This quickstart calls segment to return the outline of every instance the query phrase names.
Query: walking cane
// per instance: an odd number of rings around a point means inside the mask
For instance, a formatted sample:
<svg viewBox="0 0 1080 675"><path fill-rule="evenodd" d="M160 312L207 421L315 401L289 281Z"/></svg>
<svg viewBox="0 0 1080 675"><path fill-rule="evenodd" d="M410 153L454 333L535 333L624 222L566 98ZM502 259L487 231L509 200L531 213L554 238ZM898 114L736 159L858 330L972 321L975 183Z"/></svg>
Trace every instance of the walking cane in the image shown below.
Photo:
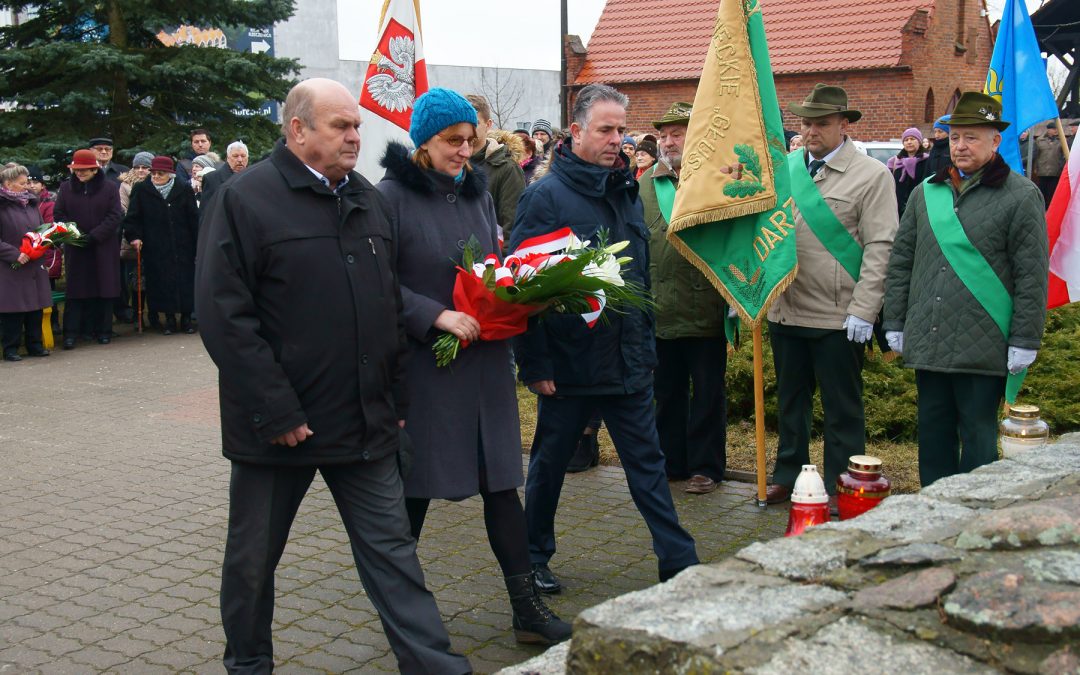
<svg viewBox="0 0 1080 675"><path fill-rule="evenodd" d="M143 331L143 318L142 285L141 262L141 245L136 249L137 263L137 323L137 332L141 335Z"/></svg>

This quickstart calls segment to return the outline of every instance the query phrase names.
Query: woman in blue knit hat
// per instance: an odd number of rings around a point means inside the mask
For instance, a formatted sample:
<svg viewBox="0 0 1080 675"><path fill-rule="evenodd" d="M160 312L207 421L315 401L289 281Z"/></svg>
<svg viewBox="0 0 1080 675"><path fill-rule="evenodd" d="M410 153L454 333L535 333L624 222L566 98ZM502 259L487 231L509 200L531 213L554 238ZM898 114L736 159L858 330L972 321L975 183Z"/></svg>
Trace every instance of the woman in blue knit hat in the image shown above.
<svg viewBox="0 0 1080 675"><path fill-rule="evenodd" d="M571 627L549 611L535 591L528 551L525 517L517 490L523 483L519 420L509 341L479 341L480 325L474 317L455 310L452 298L457 266L469 241L479 242L480 258L500 252L494 204L486 189L487 177L468 162L477 144L475 109L464 97L448 89L433 88L415 101L409 133L416 150L391 142L381 163L387 171L377 188L384 195L397 236L395 251L409 345L406 380L411 402L405 428L414 448L412 465L405 476L406 504L414 537L419 538L430 499L462 500L480 493L484 502L484 516L489 542L502 570L513 608L513 625L518 642L550 644L570 638ZM472 343L460 352L452 367L437 367L432 349L433 340L446 331Z"/></svg>

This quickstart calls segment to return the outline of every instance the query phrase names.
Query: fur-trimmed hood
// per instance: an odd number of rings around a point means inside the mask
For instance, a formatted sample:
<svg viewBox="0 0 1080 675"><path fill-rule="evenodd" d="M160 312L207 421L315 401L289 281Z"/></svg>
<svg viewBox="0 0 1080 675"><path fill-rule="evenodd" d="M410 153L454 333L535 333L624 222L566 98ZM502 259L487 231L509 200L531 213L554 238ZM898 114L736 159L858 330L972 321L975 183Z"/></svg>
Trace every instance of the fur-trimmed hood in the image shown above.
<svg viewBox="0 0 1080 675"><path fill-rule="evenodd" d="M466 198L477 198L486 192L487 178L483 171L466 165L466 175L459 185L454 185L454 178L436 171L422 169L413 162L408 148L401 143L390 142L380 163L386 170L386 175L383 180L395 180L411 190L423 194L432 194L449 190L458 192Z"/></svg>
<svg viewBox="0 0 1080 675"><path fill-rule="evenodd" d="M1011 170L1009 166L1003 159L1000 154L996 153L993 157L987 164L980 178L979 183L988 187L997 188L1001 187L1007 179ZM954 166L951 161L946 165L938 170L930 180L933 183L944 183L950 181L950 175L949 170Z"/></svg>

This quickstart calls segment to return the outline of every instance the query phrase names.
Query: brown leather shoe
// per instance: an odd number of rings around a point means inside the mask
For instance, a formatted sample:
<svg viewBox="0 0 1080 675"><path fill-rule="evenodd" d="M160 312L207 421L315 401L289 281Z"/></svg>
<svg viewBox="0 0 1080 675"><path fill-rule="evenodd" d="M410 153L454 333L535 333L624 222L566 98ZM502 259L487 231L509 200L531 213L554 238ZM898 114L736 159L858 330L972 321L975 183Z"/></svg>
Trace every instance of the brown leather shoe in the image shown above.
<svg viewBox="0 0 1080 675"><path fill-rule="evenodd" d="M791 488L787 486L778 484L769 484L766 489L766 504L777 504L785 502L789 500L791 493Z"/></svg>
<svg viewBox="0 0 1080 675"><path fill-rule="evenodd" d="M684 492L691 494L707 494L717 489L718 485L714 480L707 476L701 475L694 475L688 480Z"/></svg>

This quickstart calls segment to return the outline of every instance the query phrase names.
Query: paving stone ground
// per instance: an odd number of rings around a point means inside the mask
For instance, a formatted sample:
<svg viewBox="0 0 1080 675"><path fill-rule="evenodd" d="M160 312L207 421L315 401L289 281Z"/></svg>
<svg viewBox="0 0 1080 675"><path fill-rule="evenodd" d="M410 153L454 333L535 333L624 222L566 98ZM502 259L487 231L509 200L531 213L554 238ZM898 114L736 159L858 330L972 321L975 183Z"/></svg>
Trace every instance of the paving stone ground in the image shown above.
<svg viewBox="0 0 1080 675"><path fill-rule="evenodd" d="M128 335L125 326L112 345L82 344L74 350L0 367L0 673L173 672L220 672L223 640L218 611L219 570L226 528L228 462L220 455L215 369L197 336ZM317 478L300 510L277 575L275 657L281 673L393 672L397 670L377 617L358 580L340 521L326 486ZM646 529L631 500L620 468L601 467L568 477L557 522L560 552L551 563L567 589L550 603L566 620L598 602L655 584L655 563ZM490 672L538 654L541 649L516 645L510 627L510 612L498 567L486 541L479 499L433 503L419 549L428 584L436 596L455 649L467 655L478 672ZM696 538L703 561L719 561L752 542L780 536L787 516L783 507L756 508L751 484L727 483L709 496L688 496L677 482L672 487L682 522Z"/></svg>

